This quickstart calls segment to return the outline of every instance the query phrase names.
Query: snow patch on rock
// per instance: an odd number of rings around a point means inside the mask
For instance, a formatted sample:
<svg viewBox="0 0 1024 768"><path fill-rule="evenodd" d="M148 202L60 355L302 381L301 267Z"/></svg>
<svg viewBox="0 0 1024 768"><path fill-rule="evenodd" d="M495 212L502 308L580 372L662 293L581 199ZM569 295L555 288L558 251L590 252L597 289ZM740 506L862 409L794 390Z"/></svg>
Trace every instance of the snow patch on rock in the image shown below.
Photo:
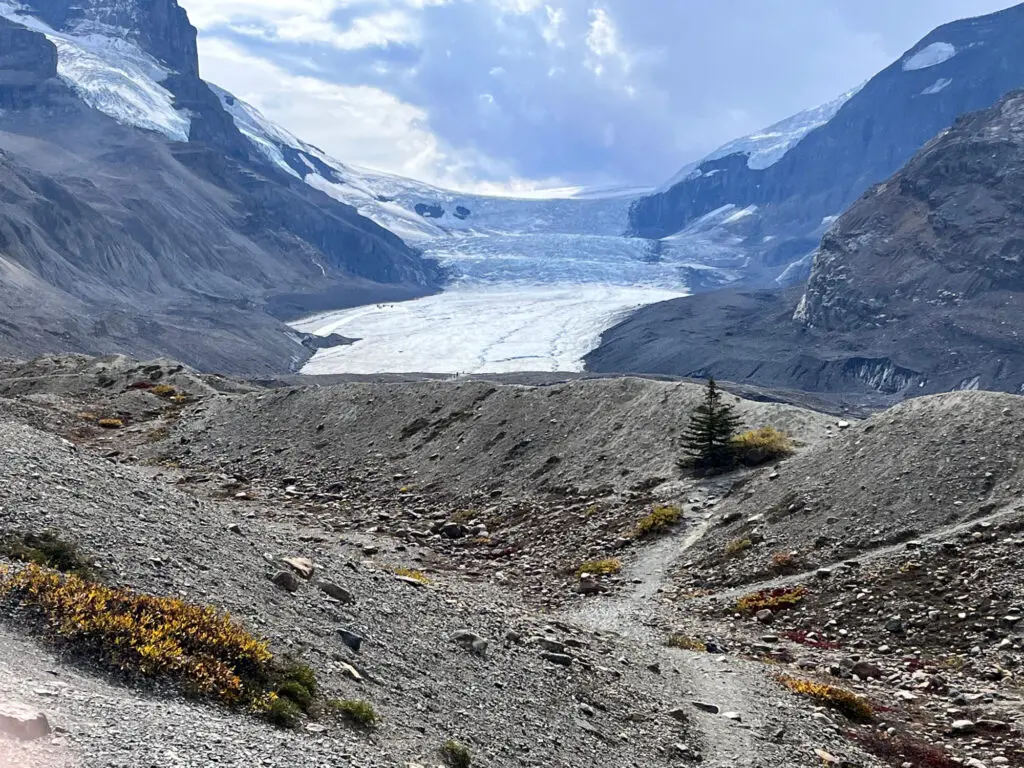
<svg viewBox="0 0 1024 768"><path fill-rule="evenodd" d="M956 47L949 43L943 42L937 42L929 45L912 54L903 61L902 67L903 71L914 71L929 68L940 64L954 57L957 52Z"/></svg>
<svg viewBox="0 0 1024 768"><path fill-rule="evenodd" d="M932 95L940 92L952 84L953 80L950 78L939 78L931 85L921 91L921 95Z"/></svg>

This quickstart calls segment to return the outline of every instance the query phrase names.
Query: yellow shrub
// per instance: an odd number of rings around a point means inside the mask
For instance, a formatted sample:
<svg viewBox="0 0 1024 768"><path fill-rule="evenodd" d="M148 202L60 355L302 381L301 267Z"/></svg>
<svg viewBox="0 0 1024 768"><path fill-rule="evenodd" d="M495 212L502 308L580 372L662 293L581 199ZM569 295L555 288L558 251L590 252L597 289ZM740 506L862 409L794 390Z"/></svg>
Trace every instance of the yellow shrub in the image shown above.
<svg viewBox="0 0 1024 768"><path fill-rule="evenodd" d="M800 586L796 587L772 589L749 594L738 599L735 604L735 611L742 613L755 613L764 609L775 611L791 608L803 600L808 591L806 587Z"/></svg>
<svg viewBox="0 0 1024 768"><path fill-rule="evenodd" d="M394 569L394 573L397 575L412 579L422 584L426 585L430 583L430 579L425 574L420 571L404 567Z"/></svg>
<svg viewBox="0 0 1024 768"><path fill-rule="evenodd" d="M576 569L575 575L579 578L584 574L588 574L600 576L617 574L621 571L622 565L621 560L614 558L598 559L586 561Z"/></svg>
<svg viewBox="0 0 1024 768"><path fill-rule="evenodd" d="M98 416L94 413L90 412L81 412L77 414L79 418L85 421L90 422L95 422L98 420Z"/></svg>
<svg viewBox="0 0 1024 768"><path fill-rule="evenodd" d="M170 597L157 597L91 582L74 575L63 575L32 564L19 571L0 574L0 595L12 597L44 619L57 640L127 673L172 680L187 692L211 697L226 703L267 703L273 675L272 656L265 641L255 638L223 612Z"/></svg>
<svg viewBox="0 0 1024 768"><path fill-rule="evenodd" d="M794 452L792 441L788 436L771 426L743 433L733 438L732 443L735 456L740 462L750 466L754 466L778 459L785 458Z"/></svg>
<svg viewBox="0 0 1024 768"><path fill-rule="evenodd" d="M175 387L167 384L163 384L152 387L149 391L156 396L161 397L168 398L177 394L177 391Z"/></svg>
<svg viewBox="0 0 1024 768"><path fill-rule="evenodd" d="M845 689L813 681L794 678L786 675L781 675L777 678L783 686L796 694L810 698L822 704L833 708L855 721L870 721L873 717L873 709L868 701Z"/></svg>
<svg viewBox="0 0 1024 768"><path fill-rule="evenodd" d="M640 538L661 533L680 521L682 514L679 507L672 505L655 506L653 511L640 520L633 529L633 538Z"/></svg>
<svg viewBox="0 0 1024 768"><path fill-rule="evenodd" d="M693 651L704 652L708 649L704 642L689 636L678 634L670 635L666 643L669 647Z"/></svg>
<svg viewBox="0 0 1024 768"><path fill-rule="evenodd" d="M106 429L119 429L125 425L121 419L113 418L104 418L97 422L99 427Z"/></svg>

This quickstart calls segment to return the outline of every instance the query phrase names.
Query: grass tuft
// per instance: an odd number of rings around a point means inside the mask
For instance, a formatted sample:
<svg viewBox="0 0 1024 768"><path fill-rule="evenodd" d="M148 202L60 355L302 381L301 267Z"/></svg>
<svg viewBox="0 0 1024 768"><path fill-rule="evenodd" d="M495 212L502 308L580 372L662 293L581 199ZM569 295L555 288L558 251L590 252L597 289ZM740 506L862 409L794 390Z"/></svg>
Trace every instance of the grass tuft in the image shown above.
<svg viewBox="0 0 1024 768"><path fill-rule="evenodd" d="M867 722L873 719L874 713L872 707L868 701L848 690L834 686L813 681L795 678L785 675L779 675L778 680L787 689L799 695L815 700L821 704L832 708L840 712L851 720L858 722Z"/></svg>
<svg viewBox="0 0 1024 768"><path fill-rule="evenodd" d="M729 541L725 547L726 556L733 557L740 555L753 547L753 541L749 538L737 538Z"/></svg>
<svg viewBox="0 0 1024 768"><path fill-rule="evenodd" d="M748 466L756 466L790 456L794 451L793 443L789 437L773 427L768 426L740 434L732 439L732 448L737 461Z"/></svg>
<svg viewBox="0 0 1024 768"><path fill-rule="evenodd" d="M808 592L807 587L800 586L796 587L771 589L749 594L738 599L735 604L735 610L740 613L752 614L764 609L768 609L776 612L789 609L797 605L804 599Z"/></svg>
<svg viewBox="0 0 1024 768"><path fill-rule="evenodd" d="M580 565L575 572L576 577L580 578L585 574L589 574L597 576L602 576L618 574L622 568L622 564L620 560L616 558L610 558L606 559L599 559L589 560Z"/></svg>
<svg viewBox="0 0 1024 768"><path fill-rule="evenodd" d="M665 643L669 647L698 652L707 652L707 645L702 641L692 637L680 634L671 634Z"/></svg>
<svg viewBox="0 0 1024 768"><path fill-rule="evenodd" d="M471 764L471 754L466 746L453 740L449 739L441 745L440 752L444 763L450 768L470 768Z"/></svg>
<svg viewBox="0 0 1024 768"><path fill-rule="evenodd" d="M329 709L340 714L350 722L360 727L369 728L375 725L380 718L371 704L363 700L345 700L331 699L327 705Z"/></svg>
<svg viewBox="0 0 1024 768"><path fill-rule="evenodd" d="M279 697L275 694L269 694L263 706L263 716L271 723L282 728L294 728L300 719L302 712L299 706L291 699Z"/></svg>
<svg viewBox="0 0 1024 768"><path fill-rule="evenodd" d="M421 571L404 567L400 567L393 570L396 575L412 579L424 585L430 584L431 580Z"/></svg>
<svg viewBox="0 0 1024 768"><path fill-rule="evenodd" d="M104 418L97 421L98 426L104 429L114 430L123 428L124 424L123 420L115 418Z"/></svg>
<svg viewBox="0 0 1024 768"><path fill-rule="evenodd" d="M662 534L681 520L682 514L681 509L674 505L662 505L656 507L635 525L632 534L634 538L639 539L654 535Z"/></svg>
<svg viewBox="0 0 1024 768"><path fill-rule="evenodd" d="M94 568L77 544L60 538L55 531L45 531L39 534L27 533L13 533L0 539L0 555L10 559L55 569L63 573L70 573L86 579L95 577Z"/></svg>

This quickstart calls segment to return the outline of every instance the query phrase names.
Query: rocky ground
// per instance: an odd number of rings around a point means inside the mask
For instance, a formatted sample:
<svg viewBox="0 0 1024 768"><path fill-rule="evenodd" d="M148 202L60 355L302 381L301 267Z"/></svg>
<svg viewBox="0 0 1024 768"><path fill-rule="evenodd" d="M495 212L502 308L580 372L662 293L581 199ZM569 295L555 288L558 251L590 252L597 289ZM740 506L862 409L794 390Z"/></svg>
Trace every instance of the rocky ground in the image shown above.
<svg viewBox="0 0 1024 768"><path fill-rule="evenodd" d="M115 680L40 642L15 621L0 624L0 717L14 703L46 716L54 732L35 741L0 741L0 765L296 765L334 760L361 766L440 766L439 746L450 737L469 746L475 766L781 766L1023 765L1018 727L1021 602L1014 437L1021 408L1014 397L967 392L914 402L859 423L778 404L743 402L738 407L748 425L774 424L798 438L798 454L776 466L706 479L685 476L675 465L674 432L700 394L694 385L631 380L583 381L535 387L478 382L346 383L339 386L272 389L197 374L167 361L63 358L0 366L0 531L58 530L91 554L109 582L224 607L283 653L297 656L315 668L329 697L366 699L383 715L377 728L363 732L329 716L285 732L246 715ZM779 673L841 686L869 698L875 720L862 724L783 688ZM735 600L760 589L801 587L801 599L790 611L738 612ZM658 505L676 505L683 519L659 537L635 540L635 523ZM579 580L573 572L584 559L619 557L624 571L599 580ZM308 581L281 560L308 557L316 566ZM402 567L426 573L425 586L395 574ZM485 639L482 655L453 638ZM782 550L797 554L780 566L770 562ZM684 648L667 647L669 635L689 639ZM119 419L119 428L101 429L100 419ZM362 638L356 653L342 632Z"/></svg>

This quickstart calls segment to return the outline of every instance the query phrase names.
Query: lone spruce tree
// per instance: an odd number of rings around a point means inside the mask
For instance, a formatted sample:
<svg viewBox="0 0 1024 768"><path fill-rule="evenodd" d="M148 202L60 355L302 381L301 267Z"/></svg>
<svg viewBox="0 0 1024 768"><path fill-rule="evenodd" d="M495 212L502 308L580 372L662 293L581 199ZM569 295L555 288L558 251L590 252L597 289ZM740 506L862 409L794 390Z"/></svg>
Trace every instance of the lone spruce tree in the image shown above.
<svg viewBox="0 0 1024 768"><path fill-rule="evenodd" d="M731 404L724 402L715 381L712 377L708 382L703 401L695 410L682 436L683 446L689 465L701 470L710 471L729 469L736 462L732 440L740 424L740 420Z"/></svg>

